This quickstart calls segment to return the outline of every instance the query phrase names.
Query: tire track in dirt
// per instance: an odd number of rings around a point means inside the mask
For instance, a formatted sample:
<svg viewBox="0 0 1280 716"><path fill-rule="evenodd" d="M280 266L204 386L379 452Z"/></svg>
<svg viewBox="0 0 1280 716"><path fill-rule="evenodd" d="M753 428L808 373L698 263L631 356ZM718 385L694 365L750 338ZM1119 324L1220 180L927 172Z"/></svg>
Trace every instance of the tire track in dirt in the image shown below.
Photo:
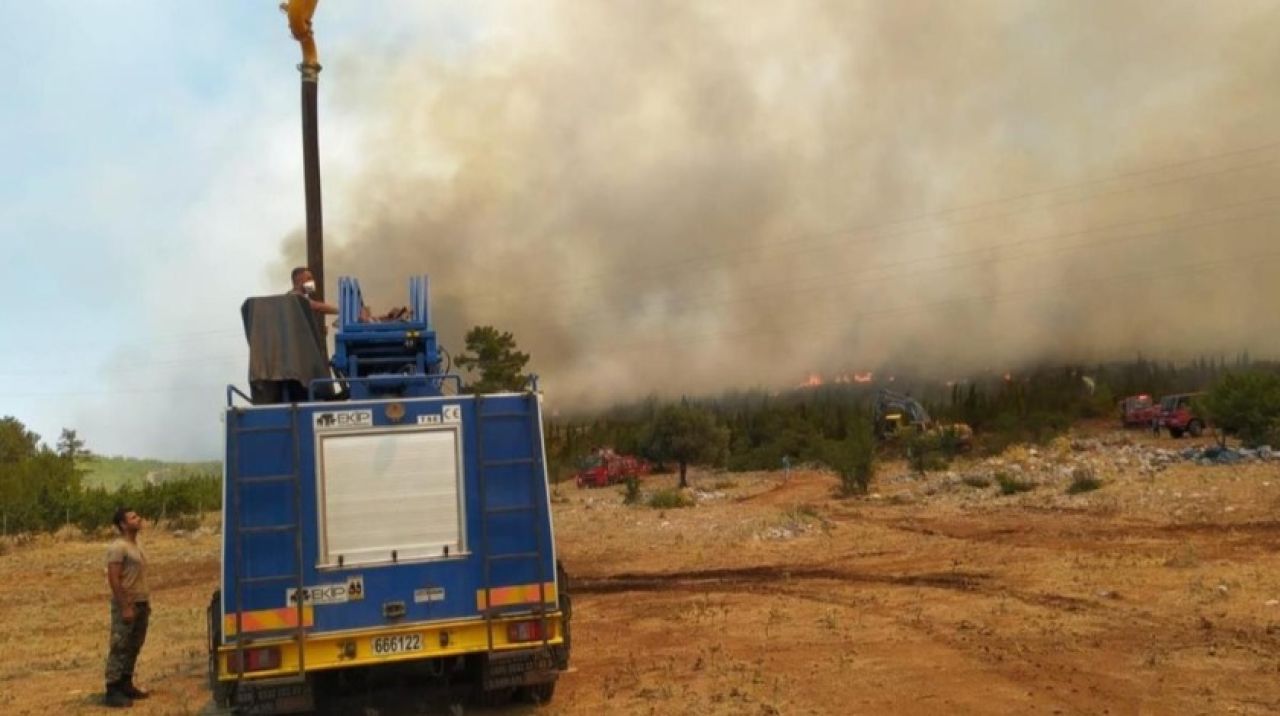
<svg viewBox="0 0 1280 716"><path fill-rule="evenodd" d="M900 575L886 575L839 570L823 567L782 567L763 565L752 567L698 570L658 573L626 573L597 577L578 577L572 581L572 589L575 594L608 594L624 592L699 591L734 591L739 588L797 580L824 580L912 587L926 587L971 591L991 576L985 573L949 572Z"/></svg>
<svg viewBox="0 0 1280 716"><path fill-rule="evenodd" d="M998 632L966 619L950 622L908 614L888 605L878 609L864 600L853 600L839 594L794 583L779 585L775 593L823 607L836 607L860 614L873 610L881 617L904 629L944 646L963 658L983 665L991 675L1016 684L1024 683L1032 673L1042 686L1047 682L1054 698L1069 706L1068 712L1089 713L1108 713L1118 705L1130 704L1132 683L1120 673L1112 673L1107 666L1083 667L1077 662L1081 646L1065 649L1032 646L1025 635ZM1026 592L1002 587L993 580L984 579L975 588L955 591L987 599L1010 598L1028 605L1078 615L1083 609L1106 606L1100 603L1057 594ZM1150 641L1153 628L1161 625L1149 619L1145 625L1131 623L1126 629L1114 630L1101 640L1123 646L1138 640ZM1165 636L1166 650L1203 647L1204 639L1197 633L1201 628L1183 627ZM1118 712L1127 713L1131 708L1122 705Z"/></svg>
<svg viewBox="0 0 1280 716"><path fill-rule="evenodd" d="M1273 553L1280 549L1280 521L1250 521L1235 523L1170 523L1132 522L1104 525L1085 516L1061 515L1057 521L1034 514L1013 519L1007 517L993 526L991 518L975 519L921 520L917 518L867 518L864 514L860 519L897 531L925 536L979 543L995 543L1016 548L1066 549L1079 552L1098 552L1103 546L1130 543L1135 552L1143 550L1139 542L1147 542L1146 549L1184 545L1188 539L1212 542L1214 556L1239 558Z"/></svg>
<svg viewBox="0 0 1280 716"><path fill-rule="evenodd" d="M1020 591L996 583L990 573L961 571L929 572L910 574L881 574L824 567L785 567L763 565L754 567L696 570L656 573L626 573L597 577L577 577L571 585L572 593L600 595L637 592L757 592L767 584L777 591L781 586L800 582L825 581L910 588L928 588L975 594L990 598L1007 597L1029 605L1062 611L1075 612L1100 608L1100 602L1057 594Z"/></svg>
<svg viewBox="0 0 1280 716"><path fill-rule="evenodd" d="M1019 638L985 632L966 620L954 626L910 615L885 604L879 608L842 590L842 586L869 585L886 587L937 589L979 599L1007 598L1054 612L1076 613L1104 607L1100 603L1059 594L1026 592L1007 588L987 572L925 572L910 574L880 574L822 566L800 567L762 565L750 567L579 577L571 587L575 594L614 595L629 593L669 594L678 600L684 592L768 594L863 614L873 610L882 618L944 646L1011 683L1019 683L1032 671L1065 686L1076 686L1083 681L1107 685L1101 691L1119 699L1124 693L1125 681L1102 674L1081 672L1071 655L1045 650L1029 651ZM1069 697L1066 687L1060 697L1087 713L1100 703L1097 693Z"/></svg>
<svg viewBox="0 0 1280 716"><path fill-rule="evenodd" d="M1006 598L1078 619L1095 610L1112 610L1111 603L1049 593L1014 590L986 572L924 572L913 574L876 574L824 566L802 567L759 565L751 567L605 575L578 578L572 586L575 594L592 595L647 594L681 600L686 593L731 593L778 596L859 614L873 614L952 651L960 662L980 663L987 676L1010 684L1037 683L1044 698L1051 698L1068 713L1138 712L1147 698L1136 692L1127 661L1117 668L1116 654L1125 654L1133 643L1144 643L1151 662L1145 669L1180 652L1208 649L1244 651L1262 659L1268 647L1280 641L1280 629L1261 634L1209 624L1175 623L1127 613L1125 625L1080 641L1036 643L1036 633L988 627L965 618L956 621L906 612L898 606L865 601L839 587L857 585L939 589L968 598L990 600ZM1230 694L1219 694L1222 703L1247 703ZM1081 661L1083 652L1095 652L1104 658Z"/></svg>

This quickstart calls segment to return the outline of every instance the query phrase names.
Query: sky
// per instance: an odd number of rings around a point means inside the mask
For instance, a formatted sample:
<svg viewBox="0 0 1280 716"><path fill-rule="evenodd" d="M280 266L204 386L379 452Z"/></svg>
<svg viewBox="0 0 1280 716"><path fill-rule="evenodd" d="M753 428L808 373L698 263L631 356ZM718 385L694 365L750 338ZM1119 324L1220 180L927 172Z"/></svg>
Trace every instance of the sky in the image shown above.
<svg viewBox="0 0 1280 716"><path fill-rule="evenodd" d="M794 385L810 374L909 366L946 378L1040 362L1280 353L1277 219L1280 203L1280 48L1268 32L1280 19L1277 2L975 0L971 2L798 0L794 3L526 0L337 3L324 0L314 18L321 63L320 122L328 293L339 275L358 276L375 311L405 303L408 275L430 274L435 321L444 347L457 354L467 327L483 324L513 331L555 410L591 409L635 397ZM50 442L71 427L98 453L181 459L219 458L226 385L243 384L247 357L237 309L245 297L285 291L289 268L305 259L296 47L275 2L167 3L133 0L28 3L0 0L0 60L8 67L0 107L0 237L7 260L0 262L0 415L14 415Z"/></svg>

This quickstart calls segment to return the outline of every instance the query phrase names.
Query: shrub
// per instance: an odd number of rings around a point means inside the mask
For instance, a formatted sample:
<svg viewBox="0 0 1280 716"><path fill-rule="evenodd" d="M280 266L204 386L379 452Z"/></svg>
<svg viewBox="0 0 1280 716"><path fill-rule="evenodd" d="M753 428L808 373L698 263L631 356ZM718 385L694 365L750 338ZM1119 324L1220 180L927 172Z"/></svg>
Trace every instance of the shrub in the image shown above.
<svg viewBox="0 0 1280 716"><path fill-rule="evenodd" d="M623 489L623 504L630 505L638 504L641 498L640 483L638 477L632 475L625 478Z"/></svg>
<svg viewBox="0 0 1280 716"><path fill-rule="evenodd" d="M924 433L913 436L908 440L906 445L908 462L913 471L922 474L931 471L944 470L950 463L950 457L954 452L948 453L943 445L943 440L939 434Z"/></svg>
<svg viewBox="0 0 1280 716"><path fill-rule="evenodd" d="M1010 495L1030 491L1036 486L1032 483L1018 479L1004 472L1000 472L995 475L995 479L1002 495Z"/></svg>
<svg viewBox="0 0 1280 716"><path fill-rule="evenodd" d="M948 460L956 456L963 451L965 445L965 441L962 437L962 428L954 426L943 426L936 434L936 440L937 448Z"/></svg>
<svg viewBox="0 0 1280 716"><path fill-rule="evenodd" d="M976 488L986 488L991 485L991 481L985 477L977 475L968 475L962 478L962 482L966 485Z"/></svg>
<svg viewBox="0 0 1280 716"><path fill-rule="evenodd" d="M674 488L670 488L653 492L648 499L648 506L655 509L670 509L688 507L693 506L693 501L681 490Z"/></svg>
<svg viewBox="0 0 1280 716"><path fill-rule="evenodd" d="M1223 431L1235 434L1248 446L1280 443L1280 374L1257 371L1227 374L1210 391L1201 404L1210 420Z"/></svg>
<svg viewBox="0 0 1280 716"><path fill-rule="evenodd" d="M860 415L850 426L844 440L827 441L824 451L824 460L838 475L840 482L838 494L845 497L866 494L875 471L875 443L870 422Z"/></svg>
<svg viewBox="0 0 1280 716"><path fill-rule="evenodd" d="M169 529L176 531L192 532L201 528L201 520L198 515L190 514L185 514L169 519L167 525Z"/></svg>
<svg viewBox="0 0 1280 716"><path fill-rule="evenodd" d="M1071 426L1072 416L1066 413L1045 411L1041 410L1022 415L1012 412L1005 412L997 415L981 438L981 453L985 455L998 455L1010 446L1021 443L1045 444L1066 431Z"/></svg>
<svg viewBox="0 0 1280 716"><path fill-rule="evenodd" d="M812 526L817 525L825 532L829 530L831 524L823 518L815 506L810 504L799 504L783 510L780 517L772 526L794 533L801 533L809 531Z"/></svg>
<svg viewBox="0 0 1280 716"><path fill-rule="evenodd" d="M1066 490L1067 494L1078 494L1099 489L1102 485L1102 483L1089 468L1077 467L1072 474L1072 481Z"/></svg>
<svg viewBox="0 0 1280 716"><path fill-rule="evenodd" d="M142 486L126 485L115 491L98 488L83 489L76 497L70 509L72 522L88 534L110 526L110 520L116 506L123 504L130 505L148 520L167 522L220 509L221 505L221 476L193 474Z"/></svg>

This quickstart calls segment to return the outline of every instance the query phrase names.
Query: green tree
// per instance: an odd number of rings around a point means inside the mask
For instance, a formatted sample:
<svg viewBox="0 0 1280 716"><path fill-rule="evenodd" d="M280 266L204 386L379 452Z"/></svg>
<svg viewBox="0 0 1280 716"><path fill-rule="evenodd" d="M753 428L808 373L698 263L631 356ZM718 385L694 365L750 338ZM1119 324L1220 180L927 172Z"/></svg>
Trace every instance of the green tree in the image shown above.
<svg viewBox="0 0 1280 716"><path fill-rule="evenodd" d="M517 391L523 389L529 377L522 372L529 359L529 355L517 350L514 336L509 332L501 332L491 326L476 326L467 333L465 339L467 351L456 358L458 366L469 371L474 370L479 372L479 379L470 386L471 392L480 393L506 391Z"/></svg>
<svg viewBox="0 0 1280 716"><path fill-rule="evenodd" d="M77 498L81 488L81 475L71 460L62 457L41 443L39 435L28 430L17 418L7 417L0 420L0 508L6 528L15 531L55 529L69 520L72 502Z"/></svg>
<svg viewBox="0 0 1280 716"><path fill-rule="evenodd" d="M678 404L667 405L658 411L647 433L650 456L659 461L674 460L679 466L679 487L687 487L687 467L690 463L715 461L723 457L728 445L730 431L718 425L713 414L682 401Z"/></svg>
<svg viewBox="0 0 1280 716"><path fill-rule="evenodd" d="M88 458L93 456L85 446L84 440L78 437L76 430L72 429L63 428L56 447L57 452L60 456L74 461Z"/></svg>
<svg viewBox="0 0 1280 716"><path fill-rule="evenodd" d="M0 464L17 464L36 455L40 440L38 435L30 431L17 419L11 416L0 418Z"/></svg>
<svg viewBox="0 0 1280 716"><path fill-rule="evenodd" d="M857 416L848 427L845 439L828 441L825 450L824 461L838 474L840 481L839 494L843 497L863 494L867 492L875 471L875 440L871 421L863 416Z"/></svg>
<svg viewBox="0 0 1280 716"><path fill-rule="evenodd" d="M1204 398L1202 404L1209 418L1221 431L1235 434L1247 445L1255 446L1275 441L1280 435L1280 375L1270 372L1251 371L1226 374Z"/></svg>

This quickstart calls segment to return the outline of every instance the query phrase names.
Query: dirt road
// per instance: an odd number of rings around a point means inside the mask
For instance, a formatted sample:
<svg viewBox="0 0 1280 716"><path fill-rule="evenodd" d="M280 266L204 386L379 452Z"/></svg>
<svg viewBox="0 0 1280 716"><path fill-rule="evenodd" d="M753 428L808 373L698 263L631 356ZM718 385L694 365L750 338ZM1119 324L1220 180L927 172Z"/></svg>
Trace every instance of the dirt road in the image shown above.
<svg viewBox="0 0 1280 716"><path fill-rule="evenodd" d="M999 464L1013 470L1090 459L1104 487L1068 496L1065 481L1041 480L1028 492L1007 496L964 473L978 461L962 461L951 472L912 477L900 463L883 465L873 496L843 501L832 496L835 479L816 470L738 475L695 473L696 507L664 511L623 505L618 491L558 488L554 514L561 555L572 575L575 600L573 671L563 677L552 705L464 712L514 714L1266 714L1280 712L1280 463L1216 466L1176 463L1151 473L1110 454L1132 441L1124 437L1114 444L1007 454ZM0 581L0 712L9 714L97 713L107 614L98 543L48 538L9 549L0 560L6 579ZM204 608L216 576L218 536L207 533L179 536L154 531L145 537L156 571L156 618L139 673L157 695L133 708L133 714L196 714L208 701L204 686ZM424 705L393 706L371 699L358 714L439 713ZM655 477L646 486L660 486L671 478Z"/></svg>

